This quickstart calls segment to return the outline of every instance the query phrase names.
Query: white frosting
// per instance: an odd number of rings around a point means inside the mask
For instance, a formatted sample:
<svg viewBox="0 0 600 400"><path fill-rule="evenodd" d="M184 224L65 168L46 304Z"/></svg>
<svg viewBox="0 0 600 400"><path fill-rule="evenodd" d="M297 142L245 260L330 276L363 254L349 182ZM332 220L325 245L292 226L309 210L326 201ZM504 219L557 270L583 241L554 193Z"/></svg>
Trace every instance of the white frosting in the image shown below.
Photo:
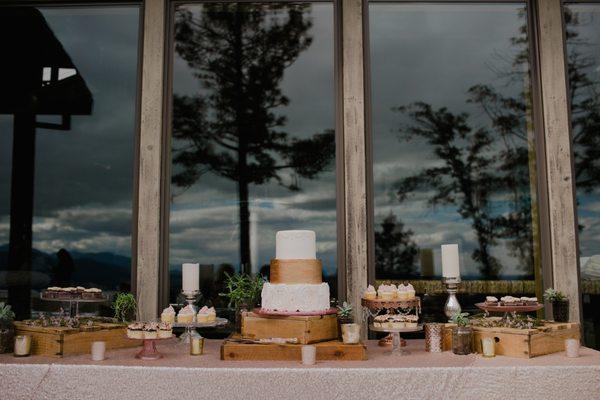
<svg viewBox="0 0 600 400"><path fill-rule="evenodd" d="M176 312L172 306L170 306L166 308L162 311L162 314L170 314L175 315Z"/></svg>
<svg viewBox="0 0 600 400"><path fill-rule="evenodd" d="M263 285L262 294L262 308L270 311L293 312L299 311L303 312L324 311L330 309L330 290L327 283L315 284L295 284L291 285L283 284L271 284L267 282Z"/></svg>
<svg viewBox="0 0 600 400"><path fill-rule="evenodd" d="M314 231L304 230L290 230L286 231L280 231L276 233L276 259L282 260L289 259L316 259L316 236Z"/></svg>

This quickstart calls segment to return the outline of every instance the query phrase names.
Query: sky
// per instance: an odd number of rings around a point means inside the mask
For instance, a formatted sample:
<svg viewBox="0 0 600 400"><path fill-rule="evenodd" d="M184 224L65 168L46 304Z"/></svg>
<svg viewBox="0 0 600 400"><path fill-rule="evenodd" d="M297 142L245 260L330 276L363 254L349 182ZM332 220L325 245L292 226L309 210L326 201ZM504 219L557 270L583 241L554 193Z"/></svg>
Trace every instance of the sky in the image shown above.
<svg viewBox="0 0 600 400"><path fill-rule="evenodd" d="M437 107L446 106L453 112L467 111L476 126L487 124L480 110L465 103L467 89L475 83L489 83L507 95L520 92L524 81L505 85L498 77L498 71L515 54L509 39L517 35L523 20L516 4L483 5L397 4L374 3L370 5L370 40L373 108L375 223L392 211L413 231L418 247L434 249L435 272L440 274L439 246L444 243L459 243L462 253L461 260L464 274L475 275L478 268L469 256L475 244L473 229L452 207L428 207L426 192L401 204L394 199L394 182L439 162L427 144L417 141L409 143L399 140L398 128L407 121L391 108L423 100ZM70 132L38 130L36 156L34 247L53 254L62 246L84 252L108 252L131 255L131 212L132 208L139 9L132 6L92 8L41 8L44 15L93 93L94 109L92 116L75 116ZM235 182L206 174L197 184L185 191L174 189L170 207L170 265L175 268L184 262L238 265L239 237ZM317 232L318 253L328 274L334 272L337 258L335 172L333 166L314 180L300 180L301 192L291 192L273 183L251 187L251 207L253 263L257 266L265 264L275 255L275 231L289 229L311 229ZM328 3L313 4L306 17L312 19L312 43L286 71L280 87L291 103L277 111L287 117L286 133L301 139L335 126L333 7ZM12 117L0 115L0 244L8 243ZM600 254L599 192L580 196L579 221L586 226L580 237L582 255ZM202 90L186 63L175 54L173 67L174 93L192 95ZM520 274L519 262L508 254L505 243L500 242L492 251L503 263L503 275ZM596 15L581 31L591 39L597 40L600 24ZM198 13L201 5L188 7Z"/></svg>

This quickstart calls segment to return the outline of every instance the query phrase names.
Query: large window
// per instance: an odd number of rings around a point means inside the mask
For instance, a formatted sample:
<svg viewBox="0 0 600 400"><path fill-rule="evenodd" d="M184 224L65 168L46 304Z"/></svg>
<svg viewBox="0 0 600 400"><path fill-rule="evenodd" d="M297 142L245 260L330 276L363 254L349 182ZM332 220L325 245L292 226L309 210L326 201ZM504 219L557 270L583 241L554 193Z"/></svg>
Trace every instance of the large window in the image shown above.
<svg viewBox="0 0 600 400"><path fill-rule="evenodd" d="M122 289L129 290L131 275L131 241L138 48L139 6L92 6L88 7L0 7L0 38L3 54L0 71L0 298L7 298L21 319L29 314L31 305L38 311L46 306L39 301L38 291L50 285L98 287L106 291Z"/></svg>
<svg viewBox="0 0 600 400"><path fill-rule="evenodd" d="M335 124L334 75L334 24L333 5L328 3L274 4L216 2L175 6L174 13L172 83L173 90L172 105L171 165L169 242L170 300L174 301L181 290L181 264L185 262L201 263L201 290L205 301L218 306L226 306L218 295L221 290L225 272L241 271L268 276L268 266L275 253L275 232L287 229L310 229L316 231L318 256L323 262L325 280L329 281L335 297L337 240L336 233Z"/></svg>
<svg viewBox="0 0 600 400"><path fill-rule="evenodd" d="M600 4L580 4L566 6L565 21L567 44L567 57L569 72L569 92L570 97L576 193L578 208L579 232L580 270L583 311L583 321L585 344L591 347L600 348L600 271L600 97Z"/></svg>
<svg viewBox="0 0 600 400"><path fill-rule="evenodd" d="M461 273L463 280L489 281L463 285L467 293L474 295L462 304L470 305L486 294L534 294L536 278L540 270L536 182L536 155L532 116L529 45L527 15L524 3L480 4L418 4L385 2L369 4L373 155L374 224L376 278L380 280L439 280L441 273L440 244L458 243L461 250ZM421 282L416 290L427 291L427 282ZM505 281L521 281L515 285Z"/></svg>

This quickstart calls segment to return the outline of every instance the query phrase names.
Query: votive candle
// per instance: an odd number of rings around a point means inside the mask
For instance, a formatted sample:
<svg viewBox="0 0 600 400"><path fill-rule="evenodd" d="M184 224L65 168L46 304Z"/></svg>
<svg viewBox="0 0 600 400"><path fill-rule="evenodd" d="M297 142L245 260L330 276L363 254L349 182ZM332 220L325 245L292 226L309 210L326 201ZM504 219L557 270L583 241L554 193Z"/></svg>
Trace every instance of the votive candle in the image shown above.
<svg viewBox="0 0 600 400"><path fill-rule="evenodd" d="M445 244L441 246L442 268L442 274L444 278L460 278L459 259L459 251L458 244Z"/></svg>
<svg viewBox="0 0 600 400"><path fill-rule="evenodd" d="M185 293L191 293L199 291L199 263L184 263L182 266L182 291Z"/></svg>
<svg viewBox="0 0 600 400"><path fill-rule="evenodd" d="M427 323L424 325L425 333L425 346L427 352L438 353L442 353L442 340L443 330L444 324L440 323Z"/></svg>
<svg viewBox="0 0 600 400"><path fill-rule="evenodd" d="M579 357L580 341L577 339L570 338L572 339L565 339L565 346L566 356L570 358L574 358Z"/></svg>
<svg viewBox="0 0 600 400"><path fill-rule="evenodd" d="M196 337L192 336L190 339L190 355L196 356L197 355L203 355L204 339L203 337Z"/></svg>
<svg viewBox="0 0 600 400"><path fill-rule="evenodd" d="M316 346L312 345L303 345L301 349L302 359L302 364L307 365L314 365L316 362Z"/></svg>
<svg viewBox="0 0 600 400"><path fill-rule="evenodd" d="M30 355L31 349L31 335L17 335L14 339L14 357L25 357Z"/></svg>
<svg viewBox="0 0 600 400"><path fill-rule="evenodd" d="M91 343L91 348L92 360L95 361L101 361L105 359L106 342L104 341L95 341Z"/></svg>
<svg viewBox="0 0 600 400"><path fill-rule="evenodd" d="M488 358L495 357L495 338L491 337L486 337L481 339L482 349L483 356Z"/></svg>

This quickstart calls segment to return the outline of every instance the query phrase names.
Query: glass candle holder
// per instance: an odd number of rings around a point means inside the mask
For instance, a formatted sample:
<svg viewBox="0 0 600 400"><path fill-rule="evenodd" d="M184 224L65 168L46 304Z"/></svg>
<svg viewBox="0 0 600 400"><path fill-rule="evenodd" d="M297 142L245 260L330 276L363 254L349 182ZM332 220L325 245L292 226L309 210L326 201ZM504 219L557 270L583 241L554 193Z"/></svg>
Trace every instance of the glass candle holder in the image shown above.
<svg viewBox="0 0 600 400"><path fill-rule="evenodd" d="M92 357L91 357L93 361L101 361L105 359L106 342L102 341L94 341L91 345L91 351Z"/></svg>
<svg viewBox="0 0 600 400"><path fill-rule="evenodd" d="M472 340L473 332L471 327L458 326L453 328L452 333L452 349L454 354L461 355L467 355L472 353Z"/></svg>
<svg viewBox="0 0 600 400"><path fill-rule="evenodd" d="M495 357L495 338L491 337L485 337L481 339L482 353L484 358L485 357L490 358Z"/></svg>
<svg viewBox="0 0 600 400"><path fill-rule="evenodd" d="M565 339L565 346L566 356L570 358L574 358L579 357L580 342L578 339L574 339L570 338L572 339Z"/></svg>
<svg viewBox="0 0 600 400"><path fill-rule="evenodd" d="M14 357L25 357L30 355L31 349L31 335L17 335L14 339Z"/></svg>
<svg viewBox="0 0 600 400"><path fill-rule="evenodd" d="M194 356L201 355L203 354L204 342L204 338L202 337L191 337L190 340L190 355Z"/></svg>
<svg viewBox="0 0 600 400"><path fill-rule="evenodd" d="M312 345L303 345L301 349L302 359L302 364L307 365L314 365L316 362L316 346Z"/></svg>
<svg viewBox="0 0 600 400"><path fill-rule="evenodd" d="M348 344L355 344L359 343L360 339L360 325L355 323L351 323L349 324L342 324L341 327L342 333L343 343Z"/></svg>
<svg viewBox="0 0 600 400"><path fill-rule="evenodd" d="M425 347L427 352L438 353L442 352L443 334L443 330L444 324L440 323L427 323L424 325L425 335Z"/></svg>

